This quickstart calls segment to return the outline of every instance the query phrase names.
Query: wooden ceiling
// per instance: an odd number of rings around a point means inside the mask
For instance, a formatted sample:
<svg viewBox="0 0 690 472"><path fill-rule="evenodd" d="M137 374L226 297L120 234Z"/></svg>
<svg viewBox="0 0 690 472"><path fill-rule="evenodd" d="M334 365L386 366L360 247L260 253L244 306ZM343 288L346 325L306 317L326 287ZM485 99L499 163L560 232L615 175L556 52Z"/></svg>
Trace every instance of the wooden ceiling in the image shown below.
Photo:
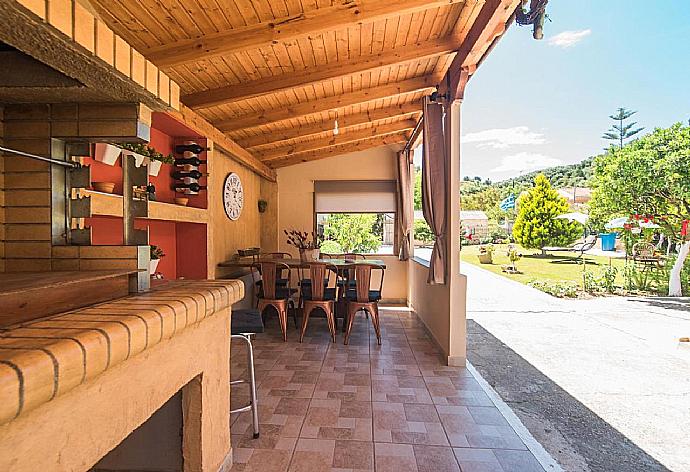
<svg viewBox="0 0 690 472"><path fill-rule="evenodd" d="M433 91L445 74L483 7L492 3L514 9L517 0L106 0L91 0L94 9L105 22L180 85L184 104L194 110L255 157L274 168L375 146L406 141L421 113L421 98ZM333 132L336 118L339 126L339 134Z"/></svg>

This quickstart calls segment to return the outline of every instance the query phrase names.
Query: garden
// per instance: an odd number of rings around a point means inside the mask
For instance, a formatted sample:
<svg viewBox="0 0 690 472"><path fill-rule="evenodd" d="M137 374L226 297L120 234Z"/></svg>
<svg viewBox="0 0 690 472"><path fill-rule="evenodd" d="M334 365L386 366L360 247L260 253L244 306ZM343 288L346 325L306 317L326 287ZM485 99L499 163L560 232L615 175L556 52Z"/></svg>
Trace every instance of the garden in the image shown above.
<svg viewBox="0 0 690 472"><path fill-rule="evenodd" d="M681 296L690 294L690 267L687 262L690 243L690 127L678 124L666 129L658 129L636 140L611 147L591 162L592 173L589 184L592 188L592 199L575 210L554 188L544 174L535 175L532 186L521 193L514 206L514 220L510 234L494 227L490 236L478 240L465 236L463 241L462 260L557 296L575 297L599 294ZM621 249L621 253L607 257L605 251L592 250L596 241L609 236ZM626 135L626 126L621 120L620 135Z"/></svg>

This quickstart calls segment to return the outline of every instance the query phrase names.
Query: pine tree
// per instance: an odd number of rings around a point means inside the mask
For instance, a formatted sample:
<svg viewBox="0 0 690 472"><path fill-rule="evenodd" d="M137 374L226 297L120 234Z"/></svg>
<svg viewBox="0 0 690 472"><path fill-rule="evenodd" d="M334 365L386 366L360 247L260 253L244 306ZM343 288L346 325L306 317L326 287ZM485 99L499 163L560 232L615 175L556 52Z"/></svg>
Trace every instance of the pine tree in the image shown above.
<svg viewBox="0 0 690 472"><path fill-rule="evenodd" d="M518 207L518 214L513 227L513 235L516 241L525 248L540 249L546 246L565 246L575 241L582 232L582 228L577 224L564 219L555 219L555 217L569 211L569 206L566 199L560 196L543 174L538 174L534 181L534 187L520 197L517 203Z"/></svg>
<svg viewBox="0 0 690 472"><path fill-rule="evenodd" d="M635 135L644 129L643 127L632 129L638 122L633 122L626 124L623 122L638 112L636 111L628 110L622 107L617 109L617 113L608 117L617 122L606 132L602 136L602 138L614 141L618 141L620 148L622 148L625 140Z"/></svg>

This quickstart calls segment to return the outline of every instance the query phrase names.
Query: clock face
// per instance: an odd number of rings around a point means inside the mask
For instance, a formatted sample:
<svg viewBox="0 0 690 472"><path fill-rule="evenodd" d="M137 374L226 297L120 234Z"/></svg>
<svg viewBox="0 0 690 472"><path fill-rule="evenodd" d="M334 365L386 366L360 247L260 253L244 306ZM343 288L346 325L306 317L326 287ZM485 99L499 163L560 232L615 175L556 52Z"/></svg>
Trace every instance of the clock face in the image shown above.
<svg viewBox="0 0 690 472"><path fill-rule="evenodd" d="M234 173L231 173L226 177L223 189L223 199L224 207L227 217L234 221L238 219L242 211L244 201L242 184L238 175Z"/></svg>

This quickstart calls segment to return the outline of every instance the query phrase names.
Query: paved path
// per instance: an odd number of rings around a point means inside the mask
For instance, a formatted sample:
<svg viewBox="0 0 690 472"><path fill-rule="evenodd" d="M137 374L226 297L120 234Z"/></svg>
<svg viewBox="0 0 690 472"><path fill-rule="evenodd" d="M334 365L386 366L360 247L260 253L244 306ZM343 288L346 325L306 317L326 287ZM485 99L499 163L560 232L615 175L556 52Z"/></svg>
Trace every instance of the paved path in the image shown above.
<svg viewBox="0 0 690 472"><path fill-rule="evenodd" d="M677 343L680 336L690 336L690 301L602 297L586 300L559 299L468 264L462 264L462 270L468 277L468 303L469 359L512 408L541 443L569 471L690 471L690 347Z"/></svg>

